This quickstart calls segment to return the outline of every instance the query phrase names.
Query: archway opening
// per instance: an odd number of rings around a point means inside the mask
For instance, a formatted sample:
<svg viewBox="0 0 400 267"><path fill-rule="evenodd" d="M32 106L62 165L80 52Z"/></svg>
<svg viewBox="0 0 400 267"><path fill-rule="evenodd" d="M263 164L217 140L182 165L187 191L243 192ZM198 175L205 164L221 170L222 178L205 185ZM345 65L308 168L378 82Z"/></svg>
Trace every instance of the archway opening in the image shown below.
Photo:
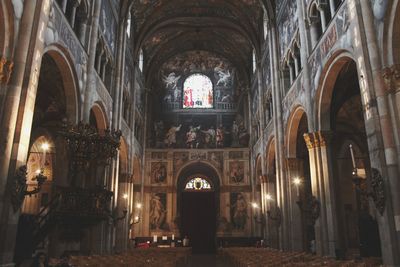
<svg viewBox="0 0 400 267"><path fill-rule="evenodd" d="M331 162L336 195L336 200L337 206L336 217L338 221L339 245L338 256L342 257L353 258L354 256L369 257L381 257L380 240L377 222L375 217L377 213L373 205L371 206L367 195L362 192L368 192L370 172L370 164L367 134L366 135L363 107L356 63L352 60L348 60L342 66L336 79L335 84L331 92L331 100L329 120L333 136L331 147L333 157Z"/></svg>
<svg viewBox="0 0 400 267"><path fill-rule="evenodd" d="M188 236L193 253L215 253L216 249L216 238L217 218L219 203L219 177L215 170L206 164L202 163L196 163L188 166L180 173L178 183L178 208L180 220L179 227L181 237Z"/></svg>

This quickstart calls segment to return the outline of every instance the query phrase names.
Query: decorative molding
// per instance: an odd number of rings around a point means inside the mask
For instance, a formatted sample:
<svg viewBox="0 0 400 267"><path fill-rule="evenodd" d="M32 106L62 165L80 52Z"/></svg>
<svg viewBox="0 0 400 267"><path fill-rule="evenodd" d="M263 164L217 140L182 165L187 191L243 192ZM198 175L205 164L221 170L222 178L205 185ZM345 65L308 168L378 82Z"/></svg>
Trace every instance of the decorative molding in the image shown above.
<svg viewBox="0 0 400 267"><path fill-rule="evenodd" d="M0 60L0 84L4 84L7 85L10 79L14 64L12 61L8 60L5 58L1 57Z"/></svg>

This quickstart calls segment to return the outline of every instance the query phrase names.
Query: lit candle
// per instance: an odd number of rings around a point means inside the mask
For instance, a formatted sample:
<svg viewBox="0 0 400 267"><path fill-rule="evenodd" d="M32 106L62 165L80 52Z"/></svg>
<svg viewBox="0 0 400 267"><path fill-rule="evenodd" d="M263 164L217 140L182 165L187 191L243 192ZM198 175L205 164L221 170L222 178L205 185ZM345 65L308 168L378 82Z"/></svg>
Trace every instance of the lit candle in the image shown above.
<svg viewBox="0 0 400 267"><path fill-rule="evenodd" d="M175 237L173 233L172 235L172 239L173 241Z"/></svg>
<svg viewBox="0 0 400 267"><path fill-rule="evenodd" d="M350 144L349 147L352 160L353 167L354 171L356 169L356 165L354 153L352 144Z"/></svg>

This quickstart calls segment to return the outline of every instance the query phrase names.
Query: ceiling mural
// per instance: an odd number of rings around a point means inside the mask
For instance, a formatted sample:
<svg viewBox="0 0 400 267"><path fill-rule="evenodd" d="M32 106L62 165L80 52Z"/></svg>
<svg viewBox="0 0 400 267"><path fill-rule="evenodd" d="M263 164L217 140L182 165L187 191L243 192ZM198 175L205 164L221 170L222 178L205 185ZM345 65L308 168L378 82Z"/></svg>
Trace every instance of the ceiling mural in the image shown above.
<svg viewBox="0 0 400 267"><path fill-rule="evenodd" d="M171 58L184 52L202 50L221 55L230 60L242 77L249 80L251 75L248 71L251 61L253 50L260 50L260 43L258 31L259 22L263 19L263 10L259 0L240 0L234 1L212 0L198 0L194 1L182 0L136 0L133 5L132 14L136 37L135 53L138 53L139 49L143 49L145 56L145 80L149 87L153 87L154 79L162 65Z"/></svg>

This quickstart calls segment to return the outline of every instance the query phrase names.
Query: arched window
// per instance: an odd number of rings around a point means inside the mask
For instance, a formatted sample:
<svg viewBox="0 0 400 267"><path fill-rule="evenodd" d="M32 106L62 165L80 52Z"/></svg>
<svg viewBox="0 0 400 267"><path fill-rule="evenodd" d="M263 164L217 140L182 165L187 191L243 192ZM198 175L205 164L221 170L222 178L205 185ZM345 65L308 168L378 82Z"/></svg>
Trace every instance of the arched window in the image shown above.
<svg viewBox="0 0 400 267"><path fill-rule="evenodd" d="M213 108L213 86L212 82L208 76L201 74L193 74L186 79L184 83L183 91L183 108Z"/></svg>
<svg viewBox="0 0 400 267"><path fill-rule="evenodd" d="M212 186L211 185L206 179L200 177L196 177L192 179L191 179L186 183L185 187L185 191L207 191L212 190Z"/></svg>

